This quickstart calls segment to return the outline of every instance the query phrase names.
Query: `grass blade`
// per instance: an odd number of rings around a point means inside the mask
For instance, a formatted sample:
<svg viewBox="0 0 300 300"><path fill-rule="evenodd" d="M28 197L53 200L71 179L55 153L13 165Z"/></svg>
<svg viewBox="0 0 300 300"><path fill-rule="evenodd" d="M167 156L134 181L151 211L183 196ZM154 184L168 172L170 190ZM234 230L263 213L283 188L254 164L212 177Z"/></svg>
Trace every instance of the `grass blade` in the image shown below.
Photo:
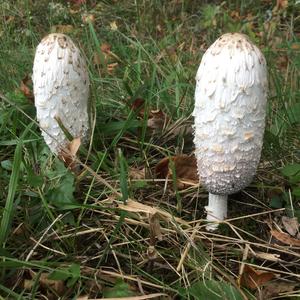
<svg viewBox="0 0 300 300"><path fill-rule="evenodd" d="M121 149L119 149L118 154L119 158L120 170L120 186L122 195L122 199L125 205L128 199L129 195L128 190L128 179L127 164L125 159L122 153Z"/></svg>
<svg viewBox="0 0 300 300"><path fill-rule="evenodd" d="M23 142L24 141L20 140L17 145L15 150L12 171L9 184L8 194L5 206L3 211L0 229L0 243L1 247L4 247L5 240L8 234L9 228L10 226L13 213L14 202L17 189L19 180L20 168L22 157L22 148Z"/></svg>

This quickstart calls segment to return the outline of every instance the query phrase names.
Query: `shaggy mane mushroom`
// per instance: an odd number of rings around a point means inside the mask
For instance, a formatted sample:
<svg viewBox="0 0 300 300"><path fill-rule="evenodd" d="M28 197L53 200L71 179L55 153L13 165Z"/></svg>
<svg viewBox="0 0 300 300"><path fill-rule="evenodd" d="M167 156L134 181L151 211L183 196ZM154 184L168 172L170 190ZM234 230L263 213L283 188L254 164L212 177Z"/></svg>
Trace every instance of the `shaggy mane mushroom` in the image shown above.
<svg viewBox="0 0 300 300"><path fill-rule="evenodd" d="M86 63L80 51L69 37L63 34L53 33L45 37L37 47L34 60L33 73L33 84L37 117L45 141L53 153L58 154L68 147L69 141L61 125L68 131L73 138L80 137L82 141L87 138L89 128L88 111L89 79Z"/></svg>
<svg viewBox="0 0 300 300"><path fill-rule="evenodd" d="M218 38L207 50L203 56L196 76L195 107L193 113L195 130L194 134L195 152L200 180L205 186L209 192L209 203L206 207L208 221L223 221L227 216L227 201L228 195L235 193L247 186L251 181L256 171L259 162L262 147L265 122L267 91L267 75L265 58L261 52L250 40L247 36L239 33L227 33ZM206 226L208 230L217 230L218 223L211 223Z"/></svg>

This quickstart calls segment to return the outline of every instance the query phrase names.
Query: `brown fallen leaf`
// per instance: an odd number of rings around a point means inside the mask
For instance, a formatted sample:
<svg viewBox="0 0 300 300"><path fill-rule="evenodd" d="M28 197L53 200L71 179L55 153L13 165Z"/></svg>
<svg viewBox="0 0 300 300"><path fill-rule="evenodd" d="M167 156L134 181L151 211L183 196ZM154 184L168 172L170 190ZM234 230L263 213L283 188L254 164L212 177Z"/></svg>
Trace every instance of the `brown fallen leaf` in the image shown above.
<svg viewBox="0 0 300 300"><path fill-rule="evenodd" d="M3 17L4 20L6 25L13 22L15 20L15 16L9 15L7 15Z"/></svg>
<svg viewBox="0 0 300 300"><path fill-rule="evenodd" d="M190 156L184 155L177 155L179 156L167 157L163 159L156 165L155 170L156 176L159 178L172 178L173 170L175 169L176 176L178 188L184 188L189 185L193 185L198 184L199 180L197 169L197 164L196 159L194 155ZM173 163L173 167L170 163L170 158Z"/></svg>
<svg viewBox="0 0 300 300"><path fill-rule="evenodd" d="M139 117L143 118L144 116L144 110L145 104L145 100L141 98L137 98L130 104L130 108L137 113Z"/></svg>
<svg viewBox="0 0 300 300"><path fill-rule="evenodd" d="M161 133L164 128L169 121L169 117L160 109L158 110L147 110L148 115L147 126L152 132L153 133ZM145 112L145 105L146 101L144 99L140 98L136 98L131 104L129 104L132 110L133 109L137 114L138 118L144 118Z"/></svg>
<svg viewBox="0 0 300 300"><path fill-rule="evenodd" d="M288 0L277 0L276 2L275 11L278 10L285 10L288 6Z"/></svg>
<svg viewBox="0 0 300 300"><path fill-rule="evenodd" d="M100 47L100 48L103 53L110 54L111 50L111 45L107 43L103 43Z"/></svg>
<svg viewBox="0 0 300 300"><path fill-rule="evenodd" d="M191 122L189 122L184 118L179 119L175 121L172 121L167 114L160 109L154 110L146 106L146 102L145 99L138 97L133 100L127 101L126 100L126 104L135 112L138 119L145 119L145 114L147 111L147 127L152 134L159 134L163 141L168 141L177 137L180 135L184 135L186 136L192 133L192 126Z"/></svg>
<svg viewBox="0 0 300 300"><path fill-rule="evenodd" d="M72 156L76 156L77 153L79 149L81 144L81 141L80 137L76 137L78 138L75 138L70 142L69 147L70 153Z"/></svg>
<svg viewBox="0 0 300 300"><path fill-rule="evenodd" d="M263 288L260 295L260 299L272 299L270 298L281 296L281 297L284 296L283 293L289 293L293 291L297 285L298 284L294 284L283 281L275 281L273 282L267 283Z"/></svg>
<svg viewBox="0 0 300 300"><path fill-rule="evenodd" d="M105 59L103 54L101 54L103 55L99 54L96 50L93 55L93 63L96 67L97 66L105 65Z"/></svg>
<svg viewBox="0 0 300 300"><path fill-rule="evenodd" d="M48 275L50 274L45 273L41 273L38 279L41 288L52 290L51 289L55 291L58 295L63 295L64 293L67 289L64 283L64 281L60 280L52 280L48 279ZM36 283L36 275L32 275L32 279L28 279L24 280L24 289L29 290L31 290Z"/></svg>
<svg viewBox="0 0 300 300"><path fill-rule="evenodd" d="M298 219L297 217L291 218L290 218L286 216L282 216L282 218L281 220L285 230L292 236L295 236L299 231L299 224Z"/></svg>
<svg viewBox="0 0 300 300"><path fill-rule="evenodd" d="M173 141L179 137L184 139L186 145L190 145L193 144L193 125L192 127L193 122L191 119L183 117L178 119L174 121L173 120L168 122L162 133L159 139L165 143L168 143L172 141Z"/></svg>
<svg viewBox="0 0 300 300"><path fill-rule="evenodd" d="M112 74L119 65L119 63L115 60L120 61L120 58L112 52L111 51L111 47L108 43L103 43L100 47L100 51L95 51L93 55L93 61L94 65L100 67L102 66L107 73Z"/></svg>
<svg viewBox="0 0 300 300"><path fill-rule="evenodd" d="M66 288L63 281L61 280L52 280L48 279L48 274L46 273L42 273L39 279L41 285L45 287L46 288L52 288L60 295L61 295L65 292Z"/></svg>
<svg viewBox="0 0 300 300"><path fill-rule="evenodd" d="M245 265L244 270L241 276L240 280L240 284L245 287L252 289L255 289L261 286L275 277L275 273L269 272L260 271L248 265Z"/></svg>
<svg viewBox="0 0 300 300"><path fill-rule="evenodd" d="M85 14L82 16L82 20L84 24L92 23L92 25L95 21L95 16L92 14Z"/></svg>
<svg viewBox="0 0 300 300"><path fill-rule="evenodd" d="M300 50L300 43L294 43L291 45L291 49L294 50Z"/></svg>
<svg viewBox="0 0 300 300"><path fill-rule="evenodd" d="M280 232L276 230L272 230L270 231L272 235L272 237L273 235L276 239L284 244L292 246L296 246L300 247L300 240L295 238L290 237L290 235L286 233Z"/></svg>
<svg viewBox="0 0 300 300"><path fill-rule="evenodd" d="M147 126L155 132L158 132L162 130L168 121L169 119L166 115L162 110L151 110L149 114L149 118L147 122Z"/></svg>
<svg viewBox="0 0 300 300"><path fill-rule="evenodd" d="M20 90L26 98L33 102L34 97L32 92L32 88L29 86L32 86L32 82L31 78L27 75L21 80L20 86Z"/></svg>
<svg viewBox="0 0 300 300"><path fill-rule="evenodd" d="M74 138L69 144L66 150L62 150L58 155L60 159L64 162L65 166L69 168L72 171L76 173L78 168L78 166L75 160L76 155L79 149L81 144L81 140L80 137L76 137L78 138Z"/></svg>
<svg viewBox="0 0 300 300"><path fill-rule="evenodd" d="M235 10L233 11L231 11L230 14L231 18L235 20L241 20L240 12Z"/></svg>
<svg viewBox="0 0 300 300"><path fill-rule="evenodd" d="M128 172L128 177L131 179L138 180L145 179L146 175L145 177L145 168L141 169L135 168L130 168Z"/></svg>
<svg viewBox="0 0 300 300"><path fill-rule="evenodd" d="M155 246L156 240L157 240L161 241L162 239L161 226L160 228L159 215L156 213L149 216L150 234L150 245Z"/></svg>
<svg viewBox="0 0 300 300"><path fill-rule="evenodd" d="M170 46L165 49L166 50L166 54L167 54L172 63L176 63L178 61L178 57L177 52L179 47L177 45L175 46ZM179 52L180 54L180 51Z"/></svg>

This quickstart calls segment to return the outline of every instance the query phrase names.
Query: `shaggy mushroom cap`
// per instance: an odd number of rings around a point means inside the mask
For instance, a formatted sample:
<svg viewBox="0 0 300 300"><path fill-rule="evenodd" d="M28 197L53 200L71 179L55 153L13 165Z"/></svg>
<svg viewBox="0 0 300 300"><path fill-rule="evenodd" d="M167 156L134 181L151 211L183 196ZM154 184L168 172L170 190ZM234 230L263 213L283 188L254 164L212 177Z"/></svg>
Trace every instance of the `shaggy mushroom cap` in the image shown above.
<svg viewBox="0 0 300 300"><path fill-rule="evenodd" d="M222 36L214 42L204 54L196 76L195 105L193 114L195 122L195 131L194 142L200 180L204 183L210 193L222 195L234 193L242 189L250 183L255 173L260 159L265 123L265 116L267 92L267 75L265 58L259 49L245 35L237 33L229 33Z"/></svg>
<svg viewBox="0 0 300 300"><path fill-rule="evenodd" d="M71 134L73 138L79 137L83 140L87 138L89 126L88 111L89 78L85 60L79 50L67 35L55 33L45 37L37 47L34 61L33 72L33 84L34 88L35 104L37 111L37 118L41 128L43 137L53 153L57 154L68 145L69 141L60 126L58 120L60 120L63 126Z"/></svg>

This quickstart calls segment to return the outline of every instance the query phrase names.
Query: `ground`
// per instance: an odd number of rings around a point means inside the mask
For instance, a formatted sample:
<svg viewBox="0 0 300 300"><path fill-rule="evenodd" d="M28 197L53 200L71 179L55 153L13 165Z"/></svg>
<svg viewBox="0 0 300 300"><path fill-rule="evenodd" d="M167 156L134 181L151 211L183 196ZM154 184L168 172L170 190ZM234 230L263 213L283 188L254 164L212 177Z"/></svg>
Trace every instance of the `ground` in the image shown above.
<svg viewBox="0 0 300 300"><path fill-rule="evenodd" d="M135 297L130 299L267 299L300 297L299 269L300 165L300 36L299 1L194 1L190 0L90 1L79 0L63 1L3 0L1 4L0 51L1 82L0 103L0 211L1 220L0 241L0 294L3 299L87 299ZM215 39L225 32L241 32L247 34L265 55L268 67L269 89L266 126L263 152L256 176L250 186L229 198L229 219L214 233L205 231L205 207L208 195L198 178L195 164L191 113L194 105L195 75L204 52ZM43 139L36 118L31 79L35 49L43 37L51 32L61 32L69 35L82 52L87 62L91 82L89 104L91 131L89 144L74 139L71 144L77 159L70 165L70 157L59 158L52 154Z"/></svg>

